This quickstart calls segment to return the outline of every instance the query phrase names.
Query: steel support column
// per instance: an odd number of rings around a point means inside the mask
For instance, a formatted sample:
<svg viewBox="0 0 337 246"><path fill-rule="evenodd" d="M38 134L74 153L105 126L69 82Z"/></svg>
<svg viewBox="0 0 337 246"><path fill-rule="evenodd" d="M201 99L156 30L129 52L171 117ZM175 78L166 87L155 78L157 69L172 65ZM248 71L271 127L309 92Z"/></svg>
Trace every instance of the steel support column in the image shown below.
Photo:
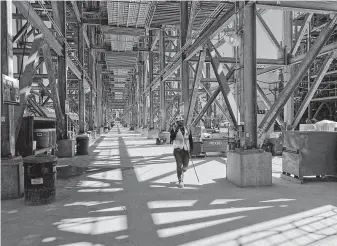
<svg viewBox="0 0 337 246"><path fill-rule="evenodd" d="M211 128L211 119L210 121L212 114L212 107L210 107L207 109L206 118L207 118L205 122L205 127L207 128ZM206 64L206 78L210 78L210 71L211 65L208 61ZM211 84L212 83L209 82L205 83L205 88L208 90L210 90L210 86ZM211 98L211 96L207 94L206 97L207 103Z"/></svg>
<svg viewBox="0 0 337 246"><path fill-rule="evenodd" d="M65 124L62 126L66 128L62 130L67 132L68 118L66 112L66 107L69 107L69 105L66 105L68 100L67 77L67 63L66 56L58 56L58 70L57 74L58 82L57 82L59 98L60 105L63 119ZM53 17L55 22L62 34L62 35L66 36L66 1L53 1L51 2L53 13ZM67 49L65 43L61 44L65 54L67 53ZM67 138L67 133L63 137Z"/></svg>
<svg viewBox="0 0 337 246"><path fill-rule="evenodd" d="M12 1L0 1L1 9L1 27L0 25L1 33L1 72L0 76L4 75L8 75L9 77L13 77L13 65L12 36ZM15 156L15 134L14 105L5 105L1 101L1 157Z"/></svg>
<svg viewBox="0 0 337 246"><path fill-rule="evenodd" d="M150 117L149 115L150 122L148 123L150 123L149 127L152 128L154 127L154 104L153 93L154 93L152 88L150 88L149 99L149 111ZM148 85L150 86L153 81L154 77L153 70L154 63L153 56L153 51L150 51L149 54L149 81ZM153 32L151 29L149 32L149 45L151 46L153 42Z"/></svg>
<svg viewBox="0 0 337 246"><path fill-rule="evenodd" d="M96 87L97 91L96 98L96 125L97 127L101 127L101 113L102 107L101 103L102 97L101 93L102 91L101 86L102 88L102 69L100 64L99 66L96 62L96 71L97 69L96 78Z"/></svg>
<svg viewBox="0 0 337 246"><path fill-rule="evenodd" d="M165 82L161 82L160 85L160 103L161 121L160 129L161 131L165 131L166 129L166 122L167 118L166 103ZM160 29L159 40L159 64L160 70L164 69L165 65L165 42L164 38L165 32L163 28Z"/></svg>
<svg viewBox="0 0 337 246"><path fill-rule="evenodd" d="M84 72L82 72L82 74L81 78L79 82L79 129L79 133L84 133L86 129L85 128L85 99L84 76ZM83 30L84 26L82 23L78 23L78 58L82 66L84 66L84 43ZM84 2L81 1L77 2L78 8L82 19L83 7L83 3Z"/></svg>
<svg viewBox="0 0 337 246"><path fill-rule="evenodd" d="M189 104L189 69L188 62L186 59L185 61L186 55L184 51L181 56L181 98L181 102L183 102L183 112L179 113L183 113L185 120L188 116ZM188 15L188 1L181 1L180 4L180 48L181 48L185 45L187 37L188 25L189 20Z"/></svg>
<svg viewBox="0 0 337 246"><path fill-rule="evenodd" d="M92 52L94 51L90 48L89 49L89 55L88 53L89 59L89 63L88 68L89 72L89 76L92 80L93 82L93 86L91 86L90 91L89 109L89 130L94 130L95 121L94 112L94 102L95 98L94 93L95 95L94 88L93 88L96 84L94 73L95 69L94 70L95 58ZM94 34L94 30L92 27L88 26L87 28L88 28L87 32L88 34L89 44L92 45L92 41Z"/></svg>
<svg viewBox="0 0 337 246"><path fill-rule="evenodd" d="M283 42L285 46L285 52L284 56L287 58L288 54L290 54L292 50L293 40L293 18L292 11L283 11ZM286 125L286 127L292 123L294 115L294 106L293 93L292 93L286 104L284 108L284 121ZM292 72L293 68L292 64L287 66L284 66L284 78L285 84L289 83L292 76L293 70Z"/></svg>
<svg viewBox="0 0 337 246"><path fill-rule="evenodd" d="M328 23L325 28L321 31L315 42L312 46L309 52L307 53L305 58L300 65L295 73L286 85L282 92L279 95L277 99L262 121L259 126L258 132L258 136L260 139L260 144L262 144L262 138L260 138L264 132L268 130L284 106L291 95L298 85L302 80L305 74L312 64L320 50L323 46L334 30L336 26L337 20L337 15L334 15L332 19Z"/></svg>
<svg viewBox="0 0 337 246"><path fill-rule="evenodd" d="M244 49L244 102L244 129L245 135L244 140L241 144L241 147L252 148L256 148L257 144L257 105L256 107L257 100L257 96L256 89L257 85L256 64L256 4L252 3L246 5L244 9L244 23L243 27L244 43L243 49Z"/></svg>

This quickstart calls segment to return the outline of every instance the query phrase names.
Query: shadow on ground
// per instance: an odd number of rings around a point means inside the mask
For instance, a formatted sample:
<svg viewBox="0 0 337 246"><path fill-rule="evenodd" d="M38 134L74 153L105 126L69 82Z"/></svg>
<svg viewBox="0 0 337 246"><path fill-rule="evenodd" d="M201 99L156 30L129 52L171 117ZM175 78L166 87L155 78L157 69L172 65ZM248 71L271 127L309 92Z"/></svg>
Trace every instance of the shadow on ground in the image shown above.
<svg viewBox="0 0 337 246"><path fill-rule="evenodd" d="M273 162L273 186L262 188L239 188L226 181L226 159L219 157L206 158L193 160L197 172L200 178L199 184L191 165L185 176L185 189L176 188L175 162L172 153L172 147L168 145L152 146L153 140L147 140L138 134L129 135L126 129L113 128L109 134L101 138L91 147L89 156L83 156L61 161L83 171L82 175L60 180L57 184L57 202L44 206L28 207L23 205L23 199L2 202L2 245L37 245L86 246L137 245L144 246L179 245L200 246L229 245L268 245L272 246L287 245L336 245L337 239L337 183L309 183L302 185L294 184L279 178L281 170L281 160L278 156Z"/></svg>

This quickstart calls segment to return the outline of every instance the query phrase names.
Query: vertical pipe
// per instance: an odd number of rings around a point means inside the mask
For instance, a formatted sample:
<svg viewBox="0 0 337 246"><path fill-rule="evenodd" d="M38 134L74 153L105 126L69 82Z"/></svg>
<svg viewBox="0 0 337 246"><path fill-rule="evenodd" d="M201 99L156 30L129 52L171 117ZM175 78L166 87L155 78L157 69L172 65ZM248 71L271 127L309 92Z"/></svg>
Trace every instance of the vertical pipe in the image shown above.
<svg viewBox="0 0 337 246"><path fill-rule="evenodd" d="M237 46L237 51L238 55L240 68L237 73L238 80L237 85L237 100L239 111L237 114L238 118L237 120L238 124L242 124L240 123L244 121L244 96L243 92L244 82L244 74L243 70L244 62L244 36L242 32L239 32L239 36L240 44L238 48ZM243 28L244 15L244 11L240 11L239 15L238 26L238 30L240 30L242 26ZM245 3L244 1L240 1L239 4L240 7L242 10Z"/></svg>
<svg viewBox="0 0 337 246"><path fill-rule="evenodd" d="M166 129L166 120L167 116L166 105L166 99L165 86L165 82L163 81L161 81L160 86L160 104L161 120L161 124L160 128L161 131L165 131ZM164 33L165 33L163 28L160 29L159 42L159 61L160 71L164 69L165 65L165 46Z"/></svg>
<svg viewBox="0 0 337 246"><path fill-rule="evenodd" d="M311 25L309 21L307 24L307 33L308 31L307 38L307 52L309 52L311 45ZM307 84L308 92L309 94L311 83L311 71L309 67L307 76L307 80L308 86ZM306 118L311 119L311 108L310 103L309 101L308 108L308 117Z"/></svg>
<svg viewBox="0 0 337 246"><path fill-rule="evenodd" d="M257 116L256 103L257 95L256 88L257 90L256 69L256 4L252 3L245 6L244 11L244 24L243 26L244 44L244 100L245 98L244 105L245 110L244 113L244 119L245 125L244 130L245 134L244 145L248 148L255 148L257 145Z"/></svg>
<svg viewBox="0 0 337 246"><path fill-rule="evenodd" d="M82 76L80 81L79 82L79 133L84 133L85 131L85 100L84 79L84 74L82 71ZM84 66L84 46L83 29L83 25L82 23L78 23L78 58L82 66ZM81 1L77 2L78 8L82 19L83 7L83 3L84 2Z"/></svg>
<svg viewBox="0 0 337 246"><path fill-rule="evenodd" d="M150 89L149 97L149 101L150 125L151 130L154 126L154 104L153 91L151 87ZM151 50L149 53L149 84L151 84L153 80L153 64L154 66L153 57L153 53ZM149 41L150 47L151 47L153 40L153 32L151 29L149 32Z"/></svg>
<svg viewBox="0 0 337 246"><path fill-rule="evenodd" d="M204 122L206 122L205 127L207 128L211 128L211 123L210 119L212 114L212 107L209 107L207 111L206 117L206 121ZM211 65L208 61L206 64L206 78L210 78L210 69ZM209 90L210 90L210 82L206 82L205 85L206 89ZM207 94L206 97L207 101L209 101L211 97Z"/></svg>
<svg viewBox="0 0 337 246"><path fill-rule="evenodd" d="M182 55L181 63L182 61L181 68L181 94L182 98L181 100L183 103L183 111L184 117L186 120L187 116L189 107L189 68L188 61L184 59L186 58L186 54L184 52ZM188 26L188 1L181 1L180 4L180 47L184 46L186 42Z"/></svg>
<svg viewBox="0 0 337 246"><path fill-rule="evenodd" d="M99 127L101 126L100 114L101 110L101 95L100 90L102 81L101 72L101 65L98 65L96 62L96 71L97 69L96 78L96 90L97 88L96 97L96 126Z"/></svg>

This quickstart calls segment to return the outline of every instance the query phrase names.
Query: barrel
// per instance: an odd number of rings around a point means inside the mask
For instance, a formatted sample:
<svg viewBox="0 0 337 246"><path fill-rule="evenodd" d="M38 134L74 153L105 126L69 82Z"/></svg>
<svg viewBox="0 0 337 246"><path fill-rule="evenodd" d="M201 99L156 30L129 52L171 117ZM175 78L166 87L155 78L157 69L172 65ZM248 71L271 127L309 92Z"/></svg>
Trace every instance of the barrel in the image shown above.
<svg viewBox="0 0 337 246"><path fill-rule="evenodd" d="M38 141L37 142L37 149L45 148L49 147L49 138L50 136L49 129L35 129L34 132L34 140Z"/></svg>
<svg viewBox="0 0 337 246"><path fill-rule="evenodd" d="M106 127L104 127L105 134L106 133L110 132L109 131L109 129L107 125Z"/></svg>
<svg viewBox="0 0 337 246"><path fill-rule="evenodd" d="M89 138L88 135L80 135L76 137L77 147L77 155L88 155L89 142Z"/></svg>
<svg viewBox="0 0 337 246"><path fill-rule="evenodd" d="M54 202L56 197L56 173L57 157L52 155L41 154L41 155L30 156L23 158L24 168L24 200L26 205L42 205L49 204Z"/></svg>
<svg viewBox="0 0 337 246"><path fill-rule="evenodd" d="M54 128L49 129L51 130L51 138L52 136L51 146L55 146L56 144L57 139L56 134L56 129Z"/></svg>
<svg viewBox="0 0 337 246"><path fill-rule="evenodd" d="M49 143L48 145L50 148L53 144L53 135L52 131L53 129L52 128L48 128L49 134Z"/></svg>

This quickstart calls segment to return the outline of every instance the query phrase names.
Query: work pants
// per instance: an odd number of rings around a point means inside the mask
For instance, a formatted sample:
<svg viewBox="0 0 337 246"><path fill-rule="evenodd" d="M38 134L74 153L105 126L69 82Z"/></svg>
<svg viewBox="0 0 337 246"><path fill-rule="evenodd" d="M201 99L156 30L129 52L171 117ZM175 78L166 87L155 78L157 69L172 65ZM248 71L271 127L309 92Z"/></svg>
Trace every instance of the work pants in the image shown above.
<svg viewBox="0 0 337 246"><path fill-rule="evenodd" d="M176 160L177 170L177 176L179 181L183 181L183 171L184 173L187 169L189 162L189 153L187 150L183 149L174 149L173 155L174 154Z"/></svg>

